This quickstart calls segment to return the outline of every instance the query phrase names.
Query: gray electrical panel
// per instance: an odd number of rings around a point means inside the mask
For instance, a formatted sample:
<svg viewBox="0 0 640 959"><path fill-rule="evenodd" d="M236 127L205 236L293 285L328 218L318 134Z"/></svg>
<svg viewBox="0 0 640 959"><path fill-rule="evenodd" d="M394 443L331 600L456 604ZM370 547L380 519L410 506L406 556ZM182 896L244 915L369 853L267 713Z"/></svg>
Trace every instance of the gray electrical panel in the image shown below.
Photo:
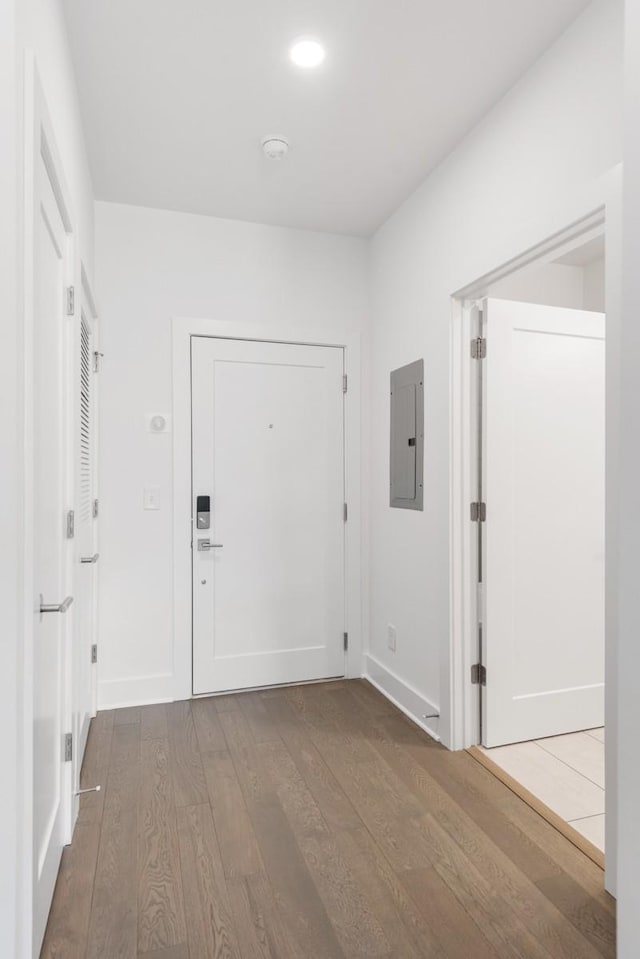
<svg viewBox="0 0 640 959"><path fill-rule="evenodd" d="M424 430L424 360L419 360L391 372L390 421L390 507L423 510L423 452Z"/></svg>

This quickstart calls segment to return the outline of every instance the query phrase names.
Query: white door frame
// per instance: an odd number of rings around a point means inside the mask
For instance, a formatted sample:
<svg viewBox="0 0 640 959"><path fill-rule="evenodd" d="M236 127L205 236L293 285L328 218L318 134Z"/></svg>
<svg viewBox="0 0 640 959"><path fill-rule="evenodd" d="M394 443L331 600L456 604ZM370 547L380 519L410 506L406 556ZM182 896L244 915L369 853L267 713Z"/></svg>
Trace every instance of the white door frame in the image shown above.
<svg viewBox="0 0 640 959"><path fill-rule="evenodd" d="M24 364L23 368L22 447L24 486L22 537L22 593L24 633L21 653L20 780L20 811L19 834L21 873L18 879L20 902L20 933L26 951L31 955L33 933L33 722L34 710L33 687L34 638L33 627L35 582L33 573L35 554L33 505L34 483L34 295L34 226L37 164L41 155L48 172L70 246L69 262L66 283L79 289L80 266L71 199L43 91L33 54L27 54L25 66L24 184L24 267L22 348ZM73 442L74 390L74 316L69 316L63 335L63 378L65 390L62 425L64 438L65 494L68 508L74 508ZM65 704L63 721L65 730L71 730L72 654L72 615L65 617ZM65 842L70 842L72 834L71 763L68 763L63 781L66 831ZM74 543L70 539L66 545L64 561L65 594L73 594Z"/></svg>
<svg viewBox="0 0 640 959"><path fill-rule="evenodd" d="M359 335L271 326L205 319L174 317L172 321L173 415L174 631L174 699L192 699L192 657L191 506L191 336L198 336L343 348L348 385L345 401L345 490L349 509L345 532L345 604L349 644L346 667L348 678L360 677L362 673L361 530L361 351Z"/></svg>
<svg viewBox="0 0 640 959"><path fill-rule="evenodd" d="M450 746L454 749L467 748L479 742L479 711L478 688L470 683L471 665L477 659L477 598L475 586L475 529L468 512L477 486L477 462L474 454L475 402L470 345L472 330L471 307L489 293L491 285L527 266L539 267L598 235L606 236L606 306L607 328L606 355L607 382L606 443L606 606L605 629L606 665L605 709L607 734L606 765L607 806L606 833L607 850L605 883L608 890L615 894L617 825L616 812L617 781L616 662L617 628L615 609L616 585L617 508L616 503L618 408L618 375L621 248L620 239L621 187L619 169L605 185L601 204L587 209L567 227L542 240L524 253L472 282L452 295L451 355L450 490L450 560L451 564L449 688Z"/></svg>

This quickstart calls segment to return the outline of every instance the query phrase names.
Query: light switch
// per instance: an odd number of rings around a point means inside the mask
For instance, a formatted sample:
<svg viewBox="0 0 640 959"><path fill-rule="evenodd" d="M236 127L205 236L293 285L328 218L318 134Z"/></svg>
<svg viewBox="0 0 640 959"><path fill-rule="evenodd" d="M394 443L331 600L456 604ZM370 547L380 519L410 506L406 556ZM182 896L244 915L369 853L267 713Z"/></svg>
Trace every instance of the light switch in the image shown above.
<svg viewBox="0 0 640 959"><path fill-rule="evenodd" d="M160 510L160 486L149 486L144 488L143 499L144 510Z"/></svg>

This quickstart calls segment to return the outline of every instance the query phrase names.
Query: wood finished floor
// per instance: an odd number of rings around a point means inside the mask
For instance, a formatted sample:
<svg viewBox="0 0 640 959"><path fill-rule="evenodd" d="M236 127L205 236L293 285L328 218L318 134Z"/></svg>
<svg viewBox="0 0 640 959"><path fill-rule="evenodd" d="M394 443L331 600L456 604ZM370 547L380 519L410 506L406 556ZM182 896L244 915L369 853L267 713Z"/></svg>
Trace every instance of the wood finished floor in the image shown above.
<svg viewBox="0 0 640 959"><path fill-rule="evenodd" d="M99 713L91 728L81 785L102 784L103 792L84 797L73 843L65 850L42 953L46 959L366 959L614 959L614 902L603 890L603 872L465 752L449 753L420 731L364 681L347 681Z"/></svg>

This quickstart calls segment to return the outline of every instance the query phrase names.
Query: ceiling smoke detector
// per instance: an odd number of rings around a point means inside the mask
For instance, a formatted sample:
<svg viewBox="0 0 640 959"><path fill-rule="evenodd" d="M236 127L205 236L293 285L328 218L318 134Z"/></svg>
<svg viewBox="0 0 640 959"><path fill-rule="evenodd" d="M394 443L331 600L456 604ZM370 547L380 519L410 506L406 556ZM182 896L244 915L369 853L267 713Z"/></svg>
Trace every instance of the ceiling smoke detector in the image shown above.
<svg viewBox="0 0 640 959"><path fill-rule="evenodd" d="M266 157L270 159L279 160L283 159L289 151L289 141L284 137L276 136L265 137L262 141L262 149Z"/></svg>

